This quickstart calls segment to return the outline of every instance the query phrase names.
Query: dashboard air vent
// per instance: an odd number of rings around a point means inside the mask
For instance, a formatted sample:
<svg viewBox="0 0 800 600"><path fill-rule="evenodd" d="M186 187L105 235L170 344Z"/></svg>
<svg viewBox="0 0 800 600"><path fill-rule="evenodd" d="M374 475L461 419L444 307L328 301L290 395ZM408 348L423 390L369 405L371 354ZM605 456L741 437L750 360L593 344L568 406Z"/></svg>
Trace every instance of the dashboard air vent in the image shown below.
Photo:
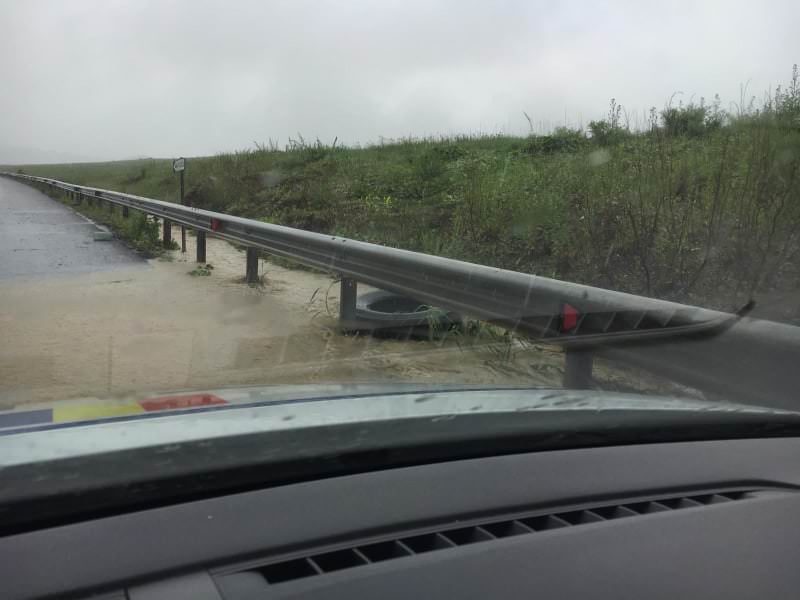
<svg viewBox="0 0 800 600"><path fill-rule="evenodd" d="M511 519L490 520L456 528L444 527L424 533L368 543L357 543L345 548L319 553L312 553L287 560L283 560L218 577L224 587L244 585L249 588L255 583L274 585L289 581L310 577L352 568L470 544L478 544L508 537L533 534L561 528L582 526L611 520L640 517L654 513L696 508L714 504L743 500L759 492L752 490L744 490L668 497L648 500L603 505L569 511L524 514Z"/></svg>

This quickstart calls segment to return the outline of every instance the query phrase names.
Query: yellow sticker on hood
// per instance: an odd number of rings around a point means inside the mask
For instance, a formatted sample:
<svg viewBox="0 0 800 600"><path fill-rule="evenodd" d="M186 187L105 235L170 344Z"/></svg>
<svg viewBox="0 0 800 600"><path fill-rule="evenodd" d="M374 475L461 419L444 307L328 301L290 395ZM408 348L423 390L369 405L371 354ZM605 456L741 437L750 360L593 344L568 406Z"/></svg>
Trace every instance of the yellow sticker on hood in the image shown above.
<svg viewBox="0 0 800 600"><path fill-rule="evenodd" d="M145 412L145 409L137 403L113 404L99 404L78 404L62 406L57 406L53 408L53 422L77 421L131 415Z"/></svg>

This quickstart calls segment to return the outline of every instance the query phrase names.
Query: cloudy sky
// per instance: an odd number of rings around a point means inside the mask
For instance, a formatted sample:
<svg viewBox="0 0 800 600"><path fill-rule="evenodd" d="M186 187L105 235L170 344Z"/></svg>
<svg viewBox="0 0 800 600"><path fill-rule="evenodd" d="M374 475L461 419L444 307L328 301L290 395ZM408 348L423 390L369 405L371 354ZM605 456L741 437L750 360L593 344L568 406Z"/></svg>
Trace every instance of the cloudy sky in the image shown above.
<svg viewBox="0 0 800 600"><path fill-rule="evenodd" d="M676 91L683 100L720 93L726 104L740 99L740 85L748 82L751 95L788 80L793 62L800 62L800 3L796 0L632 1L446 0L248 1L158 0L0 0L0 160L14 160L7 155L97 159L206 154L249 147L272 138L282 145L299 132L306 138L362 144L402 136L485 132L526 133L525 110L540 130L567 122L576 126L602 116L613 96L636 117L652 105L662 107Z"/></svg>

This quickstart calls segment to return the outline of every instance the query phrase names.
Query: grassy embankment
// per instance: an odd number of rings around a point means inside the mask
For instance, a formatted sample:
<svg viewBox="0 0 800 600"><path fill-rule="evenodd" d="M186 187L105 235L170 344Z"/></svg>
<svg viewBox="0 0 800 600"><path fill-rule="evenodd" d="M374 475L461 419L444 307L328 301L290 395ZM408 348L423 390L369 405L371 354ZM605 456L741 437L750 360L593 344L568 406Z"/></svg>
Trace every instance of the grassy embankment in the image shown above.
<svg viewBox="0 0 800 600"><path fill-rule="evenodd" d="M561 128L549 135L524 137L464 137L402 141L362 148L333 147L296 141L284 150L268 147L187 160L187 199L195 206L358 239L641 294L729 309L754 296L780 298L769 305L769 317L793 321L800 319L798 303L785 301L800 289L800 84L796 68L790 85L767 98L761 106L739 107L734 115L720 109L719 103L686 105L652 112L649 126L638 132L626 127L622 108L613 103L606 119L591 123L587 132ZM109 163L24 167L25 172L172 201L178 200L177 179L168 160L140 160Z"/></svg>

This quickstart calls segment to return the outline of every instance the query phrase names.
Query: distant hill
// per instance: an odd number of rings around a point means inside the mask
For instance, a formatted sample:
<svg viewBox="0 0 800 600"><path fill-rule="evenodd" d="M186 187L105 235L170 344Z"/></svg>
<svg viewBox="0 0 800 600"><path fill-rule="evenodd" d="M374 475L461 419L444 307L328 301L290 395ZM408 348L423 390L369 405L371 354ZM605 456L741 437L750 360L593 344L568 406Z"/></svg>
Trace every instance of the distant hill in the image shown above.
<svg viewBox="0 0 800 600"><path fill-rule="evenodd" d="M0 145L0 165L52 164L57 163L91 162L93 158L82 155L30 147L26 147L4 146Z"/></svg>

